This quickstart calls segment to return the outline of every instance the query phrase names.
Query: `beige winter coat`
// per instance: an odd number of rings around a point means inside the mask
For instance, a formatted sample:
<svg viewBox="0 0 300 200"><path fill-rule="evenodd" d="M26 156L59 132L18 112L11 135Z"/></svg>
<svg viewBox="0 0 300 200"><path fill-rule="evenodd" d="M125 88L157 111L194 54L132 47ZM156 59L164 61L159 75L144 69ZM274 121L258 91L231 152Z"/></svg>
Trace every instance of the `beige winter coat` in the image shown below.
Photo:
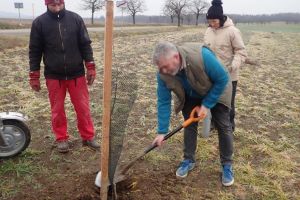
<svg viewBox="0 0 300 200"><path fill-rule="evenodd" d="M223 27L216 29L209 27L206 31L204 38L204 44L213 50L222 62L228 69L230 73L232 81L237 81L239 74L239 70L241 66L245 61L247 57L247 55L244 43L242 39L240 31L235 27L231 19L228 16Z"/></svg>

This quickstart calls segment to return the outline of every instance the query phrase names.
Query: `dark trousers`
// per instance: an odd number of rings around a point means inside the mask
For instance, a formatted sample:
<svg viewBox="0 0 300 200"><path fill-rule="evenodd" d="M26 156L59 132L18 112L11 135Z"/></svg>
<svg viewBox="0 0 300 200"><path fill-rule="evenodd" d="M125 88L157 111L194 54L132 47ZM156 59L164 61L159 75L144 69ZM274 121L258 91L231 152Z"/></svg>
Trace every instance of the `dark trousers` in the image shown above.
<svg viewBox="0 0 300 200"><path fill-rule="evenodd" d="M235 101L237 86L237 81L232 81L232 93L231 106L230 117L230 121L232 125L232 130L234 133L235 129ZM211 129L215 129L215 125L213 121L211 121Z"/></svg>
<svg viewBox="0 0 300 200"><path fill-rule="evenodd" d="M212 119L218 131L220 158L221 164L232 164L233 146L233 139L232 128L230 120L230 108L229 108L222 104L218 103L211 109ZM184 129L184 159L189 159L195 162L195 153L197 145L197 131L198 123L194 123ZM201 99L187 98L185 105L182 111L183 116L185 120L189 118L190 113L195 106L201 106Z"/></svg>
<svg viewBox="0 0 300 200"><path fill-rule="evenodd" d="M234 132L235 128L235 119L234 121L235 115L235 99L237 87L237 81L232 81L232 97L231 106L230 117L230 121L232 125L232 129Z"/></svg>

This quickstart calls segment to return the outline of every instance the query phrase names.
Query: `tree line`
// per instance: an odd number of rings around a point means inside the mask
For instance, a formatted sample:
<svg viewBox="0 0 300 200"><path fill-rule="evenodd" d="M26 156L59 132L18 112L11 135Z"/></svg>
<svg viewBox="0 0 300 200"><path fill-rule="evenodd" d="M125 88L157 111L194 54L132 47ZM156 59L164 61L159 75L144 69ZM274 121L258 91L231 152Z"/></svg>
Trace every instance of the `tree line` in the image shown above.
<svg viewBox="0 0 300 200"><path fill-rule="evenodd" d="M180 26L182 22L183 24L184 18L189 20L187 21L192 21L194 15L196 23L197 26L200 16L204 14L207 9L208 9L210 4L205 0L165 0L164 4L161 11L162 11L163 15L170 18L172 24L174 21L174 19L177 19L177 25ZM121 9L124 9L126 13L130 15L132 19L132 23L135 24L136 20L137 14L142 13L147 10L145 0L124 0L122 1L118 1L117 4L122 4ZM105 4L105 0L82 0L82 10L91 10L91 23L94 24L94 14L95 12L103 9Z"/></svg>
<svg viewBox="0 0 300 200"><path fill-rule="evenodd" d="M206 23L206 19L205 15L210 5L207 0L165 0L162 8L161 9L161 16L148 16L142 15L147 9L146 5L145 0L124 0L122 1L117 1L117 5L122 5L117 9L120 9L128 15L122 16L116 16L115 19L116 23L132 23L134 24L139 23L168 24L175 24L180 27L182 24L191 25L197 25L200 23ZM281 14L259 15L247 15L229 14L235 23L266 23L279 21L283 21L287 23L300 23L300 13L279 13ZM91 23L94 24L94 12L104 9L105 0L82 0L82 10L91 10ZM104 22L104 17L100 17L100 22Z"/></svg>

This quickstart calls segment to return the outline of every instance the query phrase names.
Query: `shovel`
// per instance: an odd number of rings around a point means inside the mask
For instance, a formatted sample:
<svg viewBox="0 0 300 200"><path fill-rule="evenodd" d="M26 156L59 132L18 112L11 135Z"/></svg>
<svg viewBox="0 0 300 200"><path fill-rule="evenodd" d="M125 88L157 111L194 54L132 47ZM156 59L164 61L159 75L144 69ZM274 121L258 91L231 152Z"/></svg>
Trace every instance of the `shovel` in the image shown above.
<svg viewBox="0 0 300 200"><path fill-rule="evenodd" d="M155 142L155 144L152 144L149 146L140 154L133 160L122 169L118 170L117 171L114 177L114 184L124 181L126 178L126 174L129 169L139 160L148 153L157 147L158 146ZM164 136L163 142L164 141L171 137L176 133L178 132L183 128L185 128L192 124L194 122L198 122L202 119L199 117L195 117L196 113L196 108L198 107L195 107L192 111L189 118L185 121L179 126ZM101 187L101 171L99 171L96 177L95 184L97 187Z"/></svg>

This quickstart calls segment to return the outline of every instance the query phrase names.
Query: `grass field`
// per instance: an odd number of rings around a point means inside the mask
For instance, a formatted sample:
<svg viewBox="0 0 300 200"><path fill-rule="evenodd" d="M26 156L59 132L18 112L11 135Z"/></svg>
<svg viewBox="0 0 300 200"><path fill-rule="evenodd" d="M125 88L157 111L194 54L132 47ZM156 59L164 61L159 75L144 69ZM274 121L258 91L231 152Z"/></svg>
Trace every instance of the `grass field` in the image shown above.
<svg viewBox="0 0 300 200"><path fill-rule="evenodd" d="M299 33L300 31L300 24L288 24L281 22L273 22L275 23L261 24L241 24L237 24L237 27L244 31L253 31L270 32L274 32L279 33L277 32L288 33Z"/></svg>
<svg viewBox="0 0 300 200"><path fill-rule="evenodd" d="M234 134L235 142L234 166L235 172L235 185L226 189L221 185L217 134L213 134L207 139L198 137L197 166L185 180L176 179L175 172L182 156L182 133L172 137L163 148L150 153L130 171L134 187L120 191L120 198L125 200L156 199L192 200L207 199L218 199L269 200L277 199L284 200L300 200L300 84L300 31L282 31L295 26L282 24L279 28L262 26L240 26L250 57L259 61L259 66L243 65L237 91L237 128ZM26 113L30 118L29 124L32 132L32 143L25 153L15 158L0 161L0 199L6 200L65 199L100 199L93 189L94 179L100 162L98 153L81 147L76 127L76 118L69 97L66 104L67 114L69 121L69 132L71 136L72 151L65 155L58 154L53 145L54 139L50 124L50 110L44 80L42 80L42 90L39 94L32 92L28 84L28 48L23 44L16 47L4 48L0 53L1 78L0 87L0 111L12 110ZM178 43L202 41L205 27L197 28L171 29L158 27L128 32L122 30L115 35L114 54L114 66L135 69L138 83L138 96L128 121L130 126L126 139L122 161L128 161L149 144L155 136L156 124L155 70L151 62L151 56L155 43L161 40L166 40ZM92 113L98 137L101 137L102 96L103 54L103 35L99 33L91 33L98 69L96 82L90 89ZM182 120L181 116L172 116L171 126L175 128ZM1 36L2 41L7 40Z"/></svg>
<svg viewBox="0 0 300 200"><path fill-rule="evenodd" d="M17 47L21 47L28 46L28 37L25 37L21 36L16 38L15 36L0 36L0 51L3 52L7 50L12 49Z"/></svg>
<svg viewBox="0 0 300 200"><path fill-rule="evenodd" d="M6 19L0 18L0 30L3 29L15 29L26 28L30 28L31 26L32 20L26 19L22 19L21 22L17 19Z"/></svg>

